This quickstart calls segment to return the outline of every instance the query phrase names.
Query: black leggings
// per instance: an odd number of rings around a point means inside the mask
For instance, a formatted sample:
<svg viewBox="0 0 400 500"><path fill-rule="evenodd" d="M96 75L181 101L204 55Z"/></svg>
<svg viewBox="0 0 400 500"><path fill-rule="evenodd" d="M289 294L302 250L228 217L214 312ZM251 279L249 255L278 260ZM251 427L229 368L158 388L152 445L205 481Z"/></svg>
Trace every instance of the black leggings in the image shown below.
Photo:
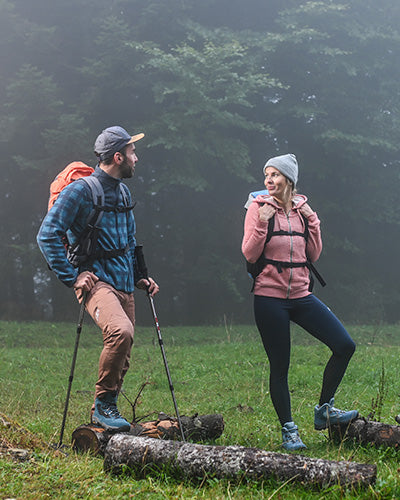
<svg viewBox="0 0 400 500"><path fill-rule="evenodd" d="M254 295L254 307L255 319L270 365L270 393L273 404L281 424L292 421L290 397L288 385L288 374L290 359L290 320L300 326L331 349L332 354L324 370L322 388L319 403L321 405L327 402L332 398L343 377L349 362L355 350L355 344L346 330L329 308L313 295L311 294L303 298L297 299L281 299Z"/></svg>

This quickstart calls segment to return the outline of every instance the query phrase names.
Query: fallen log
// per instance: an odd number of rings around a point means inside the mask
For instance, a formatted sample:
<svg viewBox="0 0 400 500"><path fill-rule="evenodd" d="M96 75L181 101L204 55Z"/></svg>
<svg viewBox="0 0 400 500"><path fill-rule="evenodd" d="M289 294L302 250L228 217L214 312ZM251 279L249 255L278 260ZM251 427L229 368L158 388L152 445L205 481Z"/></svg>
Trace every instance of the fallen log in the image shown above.
<svg viewBox="0 0 400 500"><path fill-rule="evenodd" d="M321 487L327 487L334 484L345 486L368 486L376 482L376 465L315 459L302 456L263 451L256 448L247 448L239 446L214 446L138 437L127 434L116 434L110 438L104 452L104 471L117 474L128 467L137 476L142 477L151 472L158 471L165 466L169 472L183 478L199 479L210 476L218 478L264 480L272 477L284 481L293 481Z"/></svg>
<svg viewBox="0 0 400 500"><path fill-rule="evenodd" d="M224 422L221 414L197 415L197 414L191 417L181 416L181 420L183 429L186 439L193 441L207 441L216 439L221 436L224 429ZM125 435L144 436L162 439L175 440L181 439L181 435L178 424L177 419L160 413L156 420L140 423L133 423L128 433L122 433ZM106 431L102 428L93 424L85 424L74 430L72 436L72 443L74 450L86 452L88 451L94 454L103 454L106 446L113 433Z"/></svg>
<svg viewBox="0 0 400 500"><path fill-rule="evenodd" d="M364 418L360 418L344 426L332 426L330 429L330 437L335 440L352 439L362 444L371 443L376 446L380 446L393 447L400 450L400 426L396 425L391 425L379 422L369 421Z"/></svg>

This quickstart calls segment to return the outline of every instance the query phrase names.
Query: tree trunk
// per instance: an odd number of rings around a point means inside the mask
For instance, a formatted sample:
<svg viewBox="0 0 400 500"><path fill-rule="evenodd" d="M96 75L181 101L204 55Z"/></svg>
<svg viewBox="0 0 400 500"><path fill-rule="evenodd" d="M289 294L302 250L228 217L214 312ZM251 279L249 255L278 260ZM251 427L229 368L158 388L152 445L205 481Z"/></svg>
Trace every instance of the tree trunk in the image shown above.
<svg viewBox="0 0 400 500"><path fill-rule="evenodd" d="M362 444L371 443L377 446L388 446L400 449L400 426L386 424L379 422L369 421L364 418L360 418L345 426L332 426L330 430L330 436L334 439L342 440L348 438L353 439Z"/></svg>
<svg viewBox="0 0 400 500"><path fill-rule="evenodd" d="M218 414L213 414L209 415L195 415L191 417L182 416L181 419L183 430L186 439L194 441L212 440L220 437L224 429L224 423L222 415ZM160 413L157 420L153 421L132 424L130 432L123 435L144 436L163 439L175 440L179 440L181 436L177 420L162 413ZM91 424L89 425L83 425L74 430L72 437L73 448L77 451L89 451L95 454L103 454L106 446L113 433L108 432L96 425Z"/></svg>
<svg viewBox="0 0 400 500"><path fill-rule="evenodd" d="M350 462L343 462L314 459L298 455L293 455L269 452L253 448L248 448L237 446L214 446L153 439L149 438L132 436L128 434L116 434L109 440L104 453L104 469L108 472L119 473L127 465L134 473L141 477L151 471L159 471L161 466L166 466L168 471L184 478L198 479L208 476L220 478L239 479L244 477L257 480L264 480L273 477L283 481L294 481L322 487L327 487L334 484L339 484L343 486L367 486L373 484L376 479L376 465L361 464Z"/></svg>

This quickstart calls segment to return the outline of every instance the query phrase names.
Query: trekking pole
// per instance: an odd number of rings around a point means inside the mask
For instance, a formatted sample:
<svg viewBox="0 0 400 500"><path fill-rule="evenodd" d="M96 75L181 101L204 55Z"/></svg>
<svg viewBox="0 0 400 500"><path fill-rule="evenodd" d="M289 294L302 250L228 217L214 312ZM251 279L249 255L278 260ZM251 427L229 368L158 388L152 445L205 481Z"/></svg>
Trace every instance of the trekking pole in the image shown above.
<svg viewBox="0 0 400 500"><path fill-rule="evenodd" d="M147 294L149 301L154 321L157 334L158 340L160 346L165 368L171 393L178 423L181 435L182 441L185 441L185 437L181 420L175 396L174 390L166 356L165 350L160 328L159 323L156 312L153 298L148 289L147 290ZM141 278L148 279L148 274L146 265L144 260L143 249L142 245L137 245L135 248L135 252L136 262Z"/></svg>
<svg viewBox="0 0 400 500"><path fill-rule="evenodd" d="M84 318L86 302L87 295L87 291L84 291L79 313L77 329L77 333L74 350L70 373L66 399L64 409L62 424L60 434L59 442L56 448L61 448L62 446L63 437L65 426L70 396L72 383L73 379L77 354L82 327Z"/></svg>

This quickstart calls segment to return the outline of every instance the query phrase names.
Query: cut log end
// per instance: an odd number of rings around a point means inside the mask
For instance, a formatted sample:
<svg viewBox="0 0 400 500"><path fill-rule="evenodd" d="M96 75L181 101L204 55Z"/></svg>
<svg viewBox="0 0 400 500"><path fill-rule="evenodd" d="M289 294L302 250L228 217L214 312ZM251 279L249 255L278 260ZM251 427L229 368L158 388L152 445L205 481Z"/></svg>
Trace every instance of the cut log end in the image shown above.
<svg viewBox="0 0 400 500"><path fill-rule="evenodd" d="M72 446L75 451L82 452L89 452L95 455L102 454L107 443L112 434L104 430L104 429L93 424L84 424L75 429L72 435Z"/></svg>

